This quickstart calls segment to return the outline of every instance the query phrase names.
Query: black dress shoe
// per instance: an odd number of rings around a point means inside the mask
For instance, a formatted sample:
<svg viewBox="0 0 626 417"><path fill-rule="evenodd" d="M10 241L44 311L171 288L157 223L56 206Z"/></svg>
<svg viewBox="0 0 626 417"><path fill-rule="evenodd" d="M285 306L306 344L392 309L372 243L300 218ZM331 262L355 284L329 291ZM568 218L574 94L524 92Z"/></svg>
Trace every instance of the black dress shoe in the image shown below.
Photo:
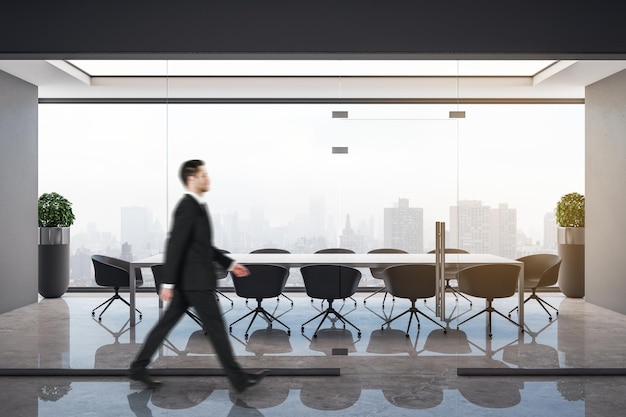
<svg viewBox="0 0 626 417"><path fill-rule="evenodd" d="M141 382L148 388L155 389L162 385L161 381L154 380L148 373L144 368L139 370L134 370L130 371L129 375L129 379Z"/></svg>
<svg viewBox="0 0 626 417"><path fill-rule="evenodd" d="M235 387L236 391L240 393L253 386L259 383L263 378L269 374L269 369L265 369L255 373L249 373L246 380L242 384Z"/></svg>

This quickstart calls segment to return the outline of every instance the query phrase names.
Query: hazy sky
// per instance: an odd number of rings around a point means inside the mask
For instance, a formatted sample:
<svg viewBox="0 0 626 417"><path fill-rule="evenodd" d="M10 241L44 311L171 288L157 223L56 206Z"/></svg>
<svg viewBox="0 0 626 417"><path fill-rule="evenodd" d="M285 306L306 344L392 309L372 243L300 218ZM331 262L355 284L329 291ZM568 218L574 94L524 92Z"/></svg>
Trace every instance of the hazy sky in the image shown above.
<svg viewBox="0 0 626 417"><path fill-rule="evenodd" d="M96 223L99 229L120 235L120 208L124 206L150 207L161 224L166 225L173 205L183 191L175 173L182 161L193 157L206 160L213 187L208 197L213 214L237 212L245 220L253 209L261 209L273 225L283 225L297 215L308 215L311 195L324 195L327 215L333 216L341 228L349 212L353 226L374 216L376 226L382 232L383 207L391 207L400 198L409 198L411 206L424 208L425 234L434 233L434 221L448 221L449 207L460 199L479 200L495 208L500 202L518 210L518 226L537 240L542 239L543 216L553 209L561 195L575 191L584 193L584 105L467 105L460 108L468 113L466 119L448 120L450 106L438 105L212 105L44 104L39 106L39 193L57 191L72 201L77 219L73 233L85 231L89 223ZM349 110L349 120L331 119L332 110ZM349 146L348 155L332 155L332 146Z"/></svg>

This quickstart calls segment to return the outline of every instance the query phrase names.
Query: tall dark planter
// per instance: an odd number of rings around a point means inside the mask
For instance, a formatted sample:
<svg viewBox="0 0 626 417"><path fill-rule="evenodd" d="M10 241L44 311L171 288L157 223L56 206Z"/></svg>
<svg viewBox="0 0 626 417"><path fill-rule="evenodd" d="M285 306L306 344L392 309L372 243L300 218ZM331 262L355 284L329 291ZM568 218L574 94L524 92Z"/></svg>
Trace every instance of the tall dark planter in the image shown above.
<svg viewBox="0 0 626 417"><path fill-rule="evenodd" d="M39 243L38 252L39 256L38 269L39 294L47 298L57 298L62 296L67 290L69 285L70 263L70 232L69 227L39 227Z"/></svg>
<svg viewBox="0 0 626 417"><path fill-rule="evenodd" d="M565 296L573 298L582 298L585 294L585 265L584 242L584 227L558 227L558 253L562 260L559 272L558 284L561 291Z"/></svg>

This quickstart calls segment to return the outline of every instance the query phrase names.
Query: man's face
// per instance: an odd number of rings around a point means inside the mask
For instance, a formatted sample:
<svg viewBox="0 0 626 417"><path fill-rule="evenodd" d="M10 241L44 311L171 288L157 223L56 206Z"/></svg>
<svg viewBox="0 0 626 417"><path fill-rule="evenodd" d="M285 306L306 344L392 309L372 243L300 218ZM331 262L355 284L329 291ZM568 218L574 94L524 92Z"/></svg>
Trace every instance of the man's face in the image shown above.
<svg viewBox="0 0 626 417"><path fill-rule="evenodd" d="M209 191L210 187L210 178L208 174L204 165L198 167L197 173L189 179L189 187L191 191L196 193L201 194Z"/></svg>

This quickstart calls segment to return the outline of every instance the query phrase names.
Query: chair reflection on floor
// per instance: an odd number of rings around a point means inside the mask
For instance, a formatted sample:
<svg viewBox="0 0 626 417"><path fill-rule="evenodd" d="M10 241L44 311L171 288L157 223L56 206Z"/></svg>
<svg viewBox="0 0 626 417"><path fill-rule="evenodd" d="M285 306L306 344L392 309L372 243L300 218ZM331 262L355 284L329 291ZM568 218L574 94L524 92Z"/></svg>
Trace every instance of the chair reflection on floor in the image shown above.
<svg viewBox="0 0 626 417"><path fill-rule="evenodd" d="M408 298L411 302L411 307L402 313L386 321L381 327L382 330L391 323L406 314L410 314L405 337L409 337L409 331L412 320L415 316L419 332L420 326L419 315L421 315L436 325L442 328L444 333L446 332L445 327L424 313L416 307L416 303L417 299L430 298L435 296L436 292L436 269L434 265L396 265L385 269L384 274L385 285L389 293L398 298Z"/></svg>
<svg viewBox="0 0 626 417"><path fill-rule="evenodd" d="M332 315L342 322L344 329L346 324L348 324L357 330L359 339L361 335L361 330L348 320L343 315L333 308L333 301L339 299L344 299L351 296L356 292L361 276L361 272L357 269L341 265L309 265L301 268L301 271L307 295L312 298L325 300L329 303L327 308L301 325L301 330L304 334L304 326L314 320L322 316L322 318L313 335L314 339L315 338L324 321Z"/></svg>
<svg viewBox="0 0 626 417"><path fill-rule="evenodd" d="M430 332L422 349L417 353L428 352L432 352L447 355L451 355L468 354L472 352L468 339L467 334L463 331L455 329L448 329L445 333L440 329L436 329Z"/></svg>
<svg viewBox="0 0 626 417"><path fill-rule="evenodd" d="M324 353L328 356L333 356L337 351L337 349L344 349L348 353L356 352L356 342L353 337L353 333L349 329L335 328L327 328L325 329L320 329L316 337L312 339L306 339L310 341L309 348L310 350Z"/></svg>
<svg viewBox="0 0 626 417"><path fill-rule="evenodd" d="M153 390L151 401L156 407L167 410L179 410L188 409L196 406L207 400L214 391L214 384L211 380L195 379L192 384L185 378L181 379L168 379L167 386L162 389Z"/></svg>
<svg viewBox="0 0 626 417"><path fill-rule="evenodd" d="M397 377L394 383L399 384L403 379L407 381L403 384L405 388L387 389L383 388L382 392L386 400L394 406L407 409L429 409L440 405L443 401L443 387L432 383L431 379L425 380L420 380L416 381L416 378L412 376L402 376L399 381Z"/></svg>
<svg viewBox="0 0 626 417"><path fill-rule="evenodd" d="M367 353L382 354L395 355L405 353L412 357L417 355L416 349L418 337L416 335L415 343L411 342L411 339L406 337L406 332L397 329L387 328L389 329L382 330L378 329L371 332L366 350Z"/></svg>
<svg viewBox="0 0 626 417"><path fill-rule="evenodd" d="M357 403L361 395L361 382L355 377L343 376L339 378L325 379L323 384L313 379L307 379L303 381L300 393L300 399L303 405L316 410L343 410L349 408Z"/></svg>
<svg viewBox="0 0 626 417"><path fill-rule="evenodd" d="M137 343L128 343L130 342L120 343L119 338L131 329L129 318L120 329L116 331L112 330L94 317L93 319L97 324L113 336L114 340L112 343L99 346L94 355L94 369L115 369L130 363L135 355L139 347Z"/></svg>
<svg viewBox="0 0 626 417"><path fill-rule="evenodd" d="M253 331L246 344L246 351L253 353L257 356L262 356L269 353L270 355L284 353L288 353L293 351L288 333L281 329L266 328Z"/></svg>
<svg viewBox="0 0 626 417"><path fill-rule="evenodd" d="M250 276L239 277L233 274L232 277L236 293L239 297L246 298L255 298L257 302L257 307L233 322L229 326L229 332L232 332L232 326L242 320L252 315L252 317L245 332L245 339L247 339L249 330L256 318L260 315L266 322L271 327L274 321L287 328L287 334L291 334L288 326L275 316L263 308L262 303L263 299L278 297L283 291L289 273L288 269L280 265L260 264L251 264L246 266L250 272Z"/></svg>

